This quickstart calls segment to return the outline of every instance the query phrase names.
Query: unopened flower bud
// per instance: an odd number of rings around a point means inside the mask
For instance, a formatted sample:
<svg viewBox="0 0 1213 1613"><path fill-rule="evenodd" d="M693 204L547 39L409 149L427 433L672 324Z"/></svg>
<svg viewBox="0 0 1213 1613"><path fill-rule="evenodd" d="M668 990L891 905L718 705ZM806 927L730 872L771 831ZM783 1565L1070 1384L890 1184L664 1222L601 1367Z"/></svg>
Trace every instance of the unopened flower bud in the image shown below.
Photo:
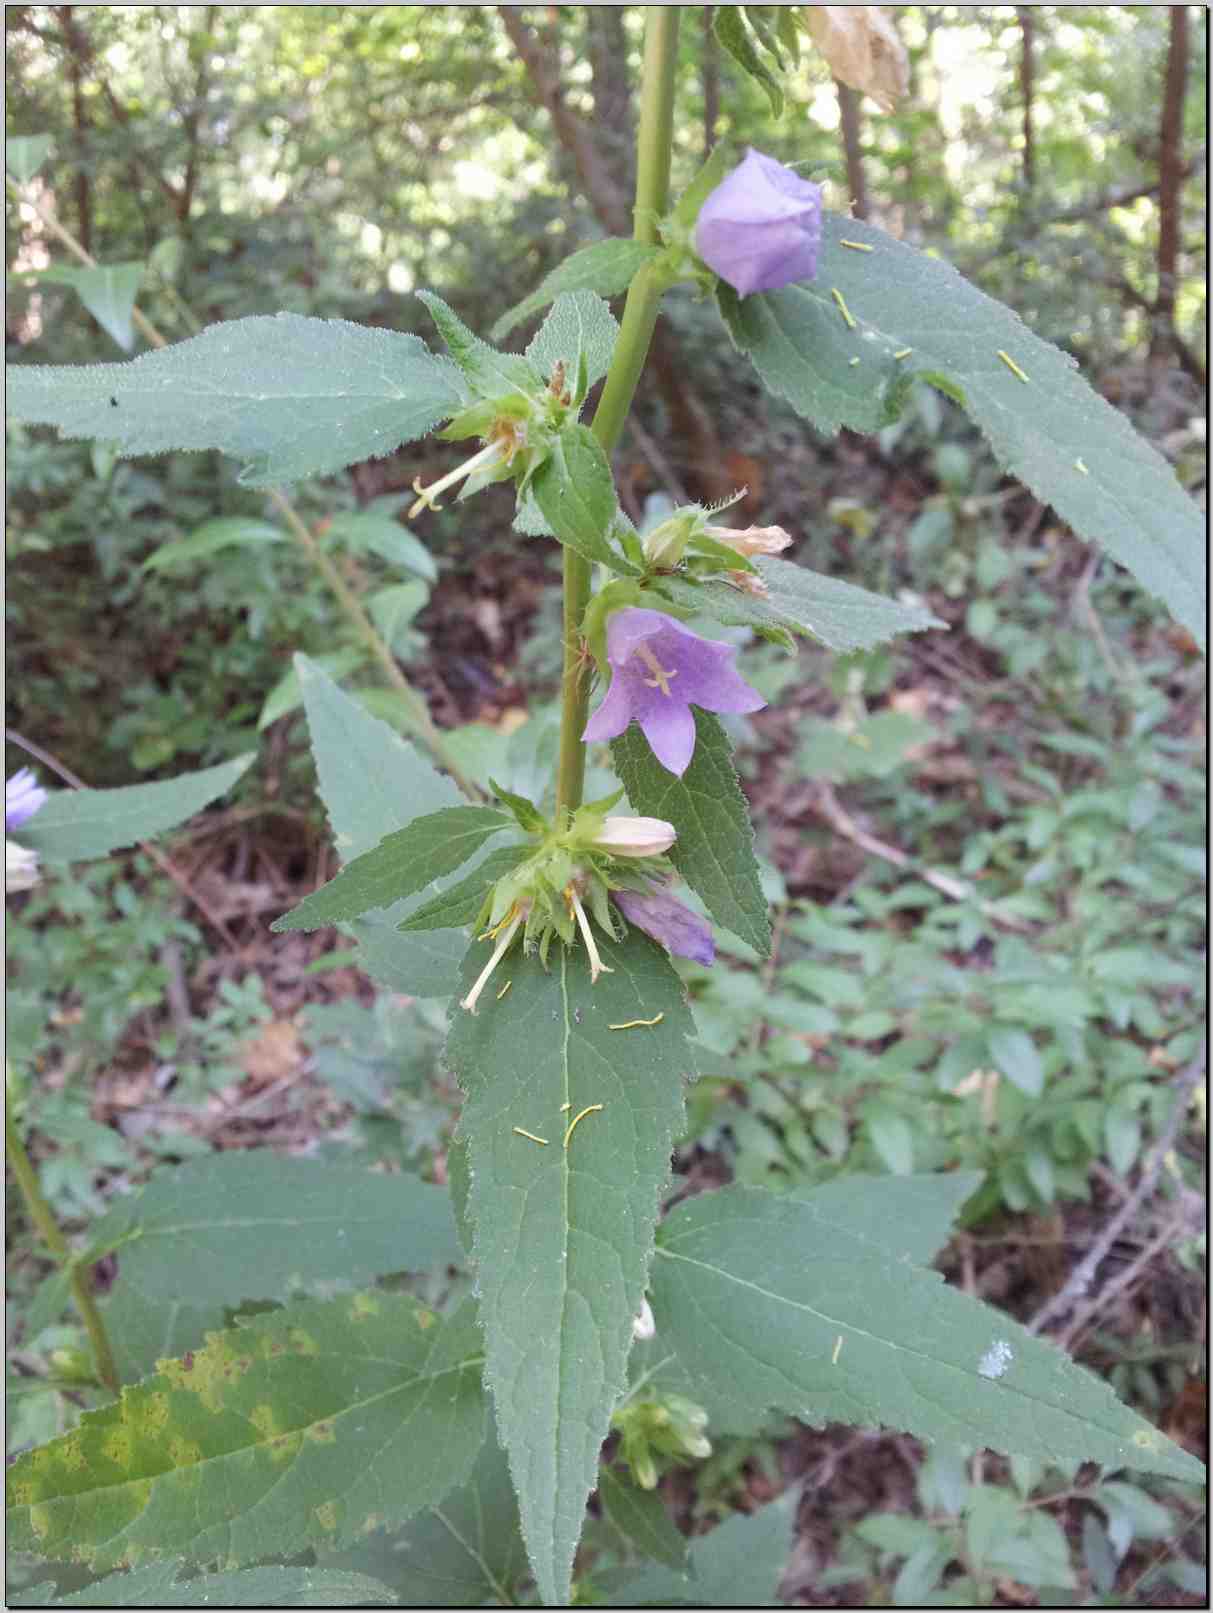
<svg viewBox="0 0 1213 1613"><path fill-rule="evenodd" d="M671 824L661 819L648 817L608 816L603 821L601 830L592 843L594 849L623 857L650 857L664 854L673 845L677 832Z"/></svg>
<svg viewBox="0 0 1213 1613"><path fill-rule="evenodd" d="M638 1341L646 1341L652 1339L656 1334L655 1320L648 1301L644 1298L640 1311L633 1319L633 1338Z"/></svg>
<svg viewBox="0 0 1213 1613"><path fill-rule="evenodd" d="M37 853L10 840L5 839L5 893L30 889L39 881L39 862Z"/></svg>
<svg viewBox="0 0 1213 1613"><path fill-rule="evenodd" d="M815 278L822 230L822 188L773 159L751 149L742 163L711 192L700 211L695 229L695 247L700 258L742 296Z"/></svg>
<svg viewBox="0 0 1213 1613"><path fill-rule="evenodd" d="M694 526L694 514L676 514L653 528L643 539L643 550L646 560L652 565L659 568L673 568L679 564Z"/></svg>
<svg viewBox="0 0 1213 1613"><path fill-rule="evenodd" d="M758 554L765 555L777 554L788 547L792 541L791 537L783 528L776 526L739 529L721 526L708 525L703 529L706 535L748 557Z"/></svg>

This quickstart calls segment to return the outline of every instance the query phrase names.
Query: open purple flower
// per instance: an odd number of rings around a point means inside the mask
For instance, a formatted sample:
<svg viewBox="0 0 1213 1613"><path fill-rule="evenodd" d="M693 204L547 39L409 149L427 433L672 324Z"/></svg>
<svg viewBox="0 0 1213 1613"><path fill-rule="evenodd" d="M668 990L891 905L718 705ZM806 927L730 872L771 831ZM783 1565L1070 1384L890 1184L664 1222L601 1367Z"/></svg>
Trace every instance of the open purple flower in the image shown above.
<svg viewBox="0 0 1213 1613"><path fill-rule="evenodd" d="M734 648L701 638L661 611L627 606L611 614L607 627L607 658L613 672L609 692L582 732L585 741L602 741L621 735L632 721L638 722L659 762L671 772L683 775L694 751L695 727L691 704L712 712L749 713L763 708L767 703L740 676L733 665Z"/></svg>
<svg viewBox="0 0 1213 1613"><path fill-rule="evenodd" d="M699 212L695 233L695 249L703 262L742 295L771 290L815 277L822 231L822 189L783 165L751 148L739 166L710 193Z"/></svg>
<svg viewBox="0 0 1213 1613"><path fill-rule="evenodd" d="M47 799L47 792L37 785L33 772L25 767L5 782L5 832L17 829L38 811Z"/></svg>
<svg viewBox="0 0 1213 1613"><path fill-rule="evenodd" d="M653 882L647 891L620 889L612 892L612 899L629 922L647 933L673 954L709 966L714 960L714 941L710 925L671 895L663 885Z"/></svg>

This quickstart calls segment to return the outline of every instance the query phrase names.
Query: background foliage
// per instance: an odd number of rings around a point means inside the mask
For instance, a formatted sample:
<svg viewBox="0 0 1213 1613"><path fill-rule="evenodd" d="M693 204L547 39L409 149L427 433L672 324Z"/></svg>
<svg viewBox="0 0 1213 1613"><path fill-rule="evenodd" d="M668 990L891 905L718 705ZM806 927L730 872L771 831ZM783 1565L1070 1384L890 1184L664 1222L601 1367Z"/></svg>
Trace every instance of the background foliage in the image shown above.
<svg viewBox="0 0 1213 1613"><path fill-rule="evenodd" d="M999 471L959 410L925 386L878 439L821 438L735 364L710 307L675 297L616 470L627 512L641 525L672 499L749 488L746 515L788 526L801 564L929 606L952 630L849 658L748 645L741 666L779 708L734 727L776 931L767 962L735 942L714 971L685 967L704 1077L689 1089L673 1185L827 1190L856 1174L979 1173L941 1265L959 1285L1030 1321L1076 1263L1164 1130L1202 1019L1204 718L1200 661L1157 605ZM454 1079L440 1067L441 1005L372 990L330 933L283 942L266 925L331 871L302 717L323 722L324 685L290 669L299 649L401 733L410 718L262 496L216 453L118 461L105 449L17 426L9 431L9 723L93 786L132 785L261 750L255 772L170 847L172 879L138 851L52 878L10 911L10 1056L46 1194L95 1259L135 1375L206 1327L276 1328L260 1311L290 1294L323 1311L331 1283L387 1270L376 1251L356 1271L323 1239L254 1296L238 1263L220 1268L197 1317L179 1316L146 1248L130 1261L109 1219L161 1161L201 1171L258 1145L426 1186L459 1177ZM52 137L35 193L103 264L143 266L107 286L27 276L69 262L39 221L9 200L8 358L15 363L113 363L136 336L122 318L124 288L174 340L222 320L283 311L429 335L414 287L429 286L484 332L572 248L626 230L640 8L7 7L9 132ZM1168 154L1159 134L1172 7L896 7L911 63L911 95L888 117L864 103L849 154L840 125L848 110L819 57L806 52L783 120L688 19L682 38L674 190L690 179L710 134L738 136L828 182L828 199L947 259L1073 357L1200 495L1203 483L1205 53L1195 7L1182 124ZM663 1385L657 1341L633 1352L627 1420L581 1558L586 1599L676 1600L688 1558L714 1601L773 1600L802 1601L1006 1597L1005 1585L1143 1602L1195 1595L1201 1551L1191 1487L1172 1480L1103 1481L1088 1471L932 1455L908 1437L813 1430L771 1413L736 1426L713 1404L708 1458L661 1446L644 1409ZM533 795L552 766L557 604L546 550L511 538L504 493L425 517L424 544L398 521L414 475L441 472L457 455L433 441L299 487L296 504L470 766ZM1199 1382L1200 1110L1189 1117L1121 1257L1129 1283L1055 1334L1146 1416L1182 1439ZM442 1568L450 1601L509 1600L526 1574L499 1454L490 1441L443 1506L357 1545L335 1537L300 1581L244 1587L250 1599L367 1598L366 1574L407 1602L429 1600L438 1547L486 1533ZM12 1451L73 1428L98 1393L71 1373L79 1340L22 1223L15 1224ZM439 1313L456 1349L468 1279L446 1227L419 1222L418 1242L381 1286L402 1315ZM1180 167L1177 276L1160 279L1160 173ZM646 1449L662 1473L661 1503L631 1480ZM395 823L356 801L367 846ZM549 85L576 126L553 131ZM593 123L593 169L575 131Z"/></svg>

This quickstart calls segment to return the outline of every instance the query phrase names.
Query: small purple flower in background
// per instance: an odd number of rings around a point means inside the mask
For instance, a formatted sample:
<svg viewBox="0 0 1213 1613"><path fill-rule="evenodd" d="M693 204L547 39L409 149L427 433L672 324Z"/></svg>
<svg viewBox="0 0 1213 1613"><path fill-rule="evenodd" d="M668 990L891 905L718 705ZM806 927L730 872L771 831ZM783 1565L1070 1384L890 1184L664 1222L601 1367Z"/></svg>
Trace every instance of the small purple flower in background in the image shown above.
<svg viewBox="0 0 1213 1613"><path fill-rule="evenodd" d="M673 954L708 966L714 962L714 941L710 925L670 894L662 884L652 883L648 891L621 889L612 892L612 899L628 921L648 934Z"/></svg>
<svg viewBox="0 0 1213 1613"><path fill-rule="evenodd" d="M32 770L22 769L5 783L5 832L17 829L31 818L46 801L47 792L36 784ZM5 893L29 889L38 881L38 858L35 852L6 838L5 843Z"/></svg>
<svg viewBox="0 0 1213 1613"><path fill-rule="evenodd" d="M733 647L703 639L661 611L627 606L611 614L607 628L607 657L613 673L608 694L583 730L583 740L598 742L621 735L634 719L639 724L660 764L680 776L690 763L696 739L691 703L711 712L748 713L764 708L767 702L740 677L733 664Z"/></svg>
<svg viewBox="0 0 1213 1613"><path fill-rule="evenodd" d="M17 829L36 813L46 801L47 792L37 784L32 770L25 767L5 783L5 822L6 832Z"/></svg>
<svg viewBox="0 0 1213 1613"><path fill-rule="evenodd" d="M822 191L819 185L801 178L791 169L751 148L742 163L708 195L699 214L695 232L695 249L702 260L742 296L815 278L822 230Z"/></svg>

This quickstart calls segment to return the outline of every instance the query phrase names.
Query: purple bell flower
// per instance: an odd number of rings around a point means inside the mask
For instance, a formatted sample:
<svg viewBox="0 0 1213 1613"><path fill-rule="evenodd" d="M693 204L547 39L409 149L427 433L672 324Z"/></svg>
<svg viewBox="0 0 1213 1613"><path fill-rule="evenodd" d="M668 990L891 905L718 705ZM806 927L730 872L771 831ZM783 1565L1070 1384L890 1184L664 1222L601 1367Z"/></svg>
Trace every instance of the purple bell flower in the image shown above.
<svg viewBox="0 0 1213 1613"><path fill-rule="evenodd" d="M612 892L612 899L628 921L648 934L674 955L687 958L704 965L712 964L715 956L712 930L706 922L670 894L664 886L653 882L648 891L621 889Z"/></svg>
<svg viewBox="0 0 1213 1613"><path fill-rule="evenodd" d="M47 800L47 792L36 784L33 772L27 768L23 768L5 783L5 822L6 832L17 829L36 813Z"/></svg>
<svg viewBox="0 0 1213 1613"><path fill-rule="evenodd" d="M695 230L695 249L702 260L741 295L777 289L794 282L815 278L822 231L822 188L781 164L751 148L740 165L709 194L700 211Z"/></svg>
<svg viewBox="0 0 1213 1613"><path fill-rule="evenodd" d="M605 699L586 725L582 737L584 741L603 741L621 735L633 720L638 722L658 761L671 772L682 776L690 762L696 738L691 704L716 713L748 713L764 708L767 702L741 678L732 662L736 652L731 646L703 639L663 612L639 607L625 607L611 614L607 627L607 656L613 676Z"/></svg>

